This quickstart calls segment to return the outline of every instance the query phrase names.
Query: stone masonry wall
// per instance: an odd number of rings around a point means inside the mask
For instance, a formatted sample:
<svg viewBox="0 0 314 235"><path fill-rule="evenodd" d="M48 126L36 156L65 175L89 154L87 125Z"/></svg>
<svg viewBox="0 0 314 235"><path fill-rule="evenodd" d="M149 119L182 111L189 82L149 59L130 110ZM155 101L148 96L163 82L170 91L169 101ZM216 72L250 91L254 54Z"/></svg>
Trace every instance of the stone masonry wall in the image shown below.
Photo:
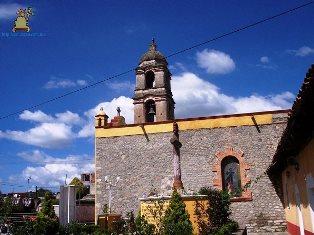
<svg viewBox="0 0 314 235"><path fill-rule="evenodd" d="M248 226L249 232L281 231L285 229L285 223L283 207L277 194L271 182L264 173L270 164L281 136L286 124L286 113L273 114L273 124L259 126L259 130L254 126L244 126L180 131L180 140L183 145L181 151L182 181L187 192L197 192L201 187L211 186L214 175L210 166L217 160L216 153L223 150L227 146L244 152L243 158L250 167L247 173L248 177L253 180L262 175L260 179L249 188L252 193L252 201L241 202L232 202L232 217L242 225ZM113 198L112 208L114 212L125 213L132 210L136 213L139 209L139 198L149 194L155 188L160 193L166 194L167 190L171 189L173 169L172 161L173 157L172 147L170 140L172 133L159 133L157 134L148 134L149 142L144 135L140 135L105 138L96 138L96 214L102 214L101 209L104 204L108 204L108 196L104 181L105 175L110 175L113 180L118 176L123 180L113 189Z"/></svg>

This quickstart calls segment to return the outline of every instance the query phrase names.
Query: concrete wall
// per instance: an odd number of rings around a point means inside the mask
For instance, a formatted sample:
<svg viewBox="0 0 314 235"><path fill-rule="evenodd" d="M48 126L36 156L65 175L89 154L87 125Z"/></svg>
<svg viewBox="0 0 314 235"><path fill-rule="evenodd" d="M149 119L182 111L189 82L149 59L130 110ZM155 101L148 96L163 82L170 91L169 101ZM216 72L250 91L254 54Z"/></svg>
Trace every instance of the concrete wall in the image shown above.
<svg viewBox="0 0 314 235"><path fill-rule="evenodd" d="M270 180L263 174L271 162L278 143L286 124L286 112L268 114L257 118L257 123L264 122L257 127L252 123L251 115L244 115L236 119L230 117L229 121L216 119L200 120L193 120L188 123L178 121L180 132L180 140L182 144L181 153L182 181L187 192L196 192L203 186L213 186L214 178L219 177L212 167L218 162L216 153L222 151L227 147L243 152L243 160L249 167L245 176L253 180L263 175L260 179L249 188L252 194L252 201L241 201L241 198L232 204L232 217L242 225L247 225L250 231L277 231L285 229L283 208ZM123 135L123 130L133 132L130 127L103 130L107 133L99 129L96 130L96 151L95 155L96 171L96 214L100 214L102 206L109 203L104 180L105 176L110 174L113 179L118 176L123 179L111 193L114 197L112 207L114 212L123 213L134 210L136 214L139 209L139 198L149 194L155 188L160 193L167 194L171 188L173 169L172 163L173 159L172 146L169 141L172 136L172 130L167 131L168 124L156 124L150 128L158 131L150 134L148 129L146 138L144 134ZM120 135L110 137L111 131ZM164 128L166 131L160 130Z"/></svg>
<svg viewBox="0 0 314 235"><path fill-rule="evenodd" d="M60 189L60 197L59 216L59 220L60 224L64 225L70 223L74 221L76 221L76 191L75 186L74 186L68 185L70 186L61 186Z"/></svg>

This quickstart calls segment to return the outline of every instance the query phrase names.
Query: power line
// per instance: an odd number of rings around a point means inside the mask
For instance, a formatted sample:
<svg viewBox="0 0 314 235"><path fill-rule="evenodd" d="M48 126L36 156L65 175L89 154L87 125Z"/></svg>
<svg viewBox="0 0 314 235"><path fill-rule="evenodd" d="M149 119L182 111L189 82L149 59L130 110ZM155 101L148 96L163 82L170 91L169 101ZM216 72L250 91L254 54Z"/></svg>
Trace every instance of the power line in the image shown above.
<svg viewBox="0 0 314 235"><path fill-rule="evenodd" d="M167 56L165 56L165 58L169 58L185 52L207 44L209 43L220 39L234 34L239 32L245 30L274 19L293 12L305 7L306 7L314 3L314 1L310 1L308 2L303 4L269 17L263 19L247 25L237 28L229 32L220 35L200 43L196 44L192 46L173 53ZM77 93L95 86L110 80L120 77L129 73L135 70L137 68L133 68L126 71L112 76L104 79L83 87L64 94L42 102L11 113L5 115L0 117L0 120L10 117L14 115L19 114L26 110L33 110L33 109L47 104L58 100L71 95Z"/></svg>

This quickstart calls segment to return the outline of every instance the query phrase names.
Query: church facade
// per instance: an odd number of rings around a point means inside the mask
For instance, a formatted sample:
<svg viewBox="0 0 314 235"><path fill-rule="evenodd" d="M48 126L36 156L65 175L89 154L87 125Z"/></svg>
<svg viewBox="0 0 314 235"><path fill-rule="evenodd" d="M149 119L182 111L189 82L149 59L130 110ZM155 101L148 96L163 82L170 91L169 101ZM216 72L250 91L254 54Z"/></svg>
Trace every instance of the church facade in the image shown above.
<svg viewBox="0 0 314 235"><path fill-rule="evenodd" d="M173 120L178 124L181 146L181 174L184 190L188 194L197 193L201 187L212 187L228 191L232 198L232 216L241 226L247 226L249 232L285 231L286 227L284 213L281 201L282 193L280 189L281 178L269 180L266 171L272 160L282 133L287 123L287 114L286 110L184 119L175 119L174 114L175 103L172 97L170 80L171 74L167 67L167 61L157 49L154 40L148 50L141 58L136 73L136 84L134 98L134 124L111 125L108 121L108 117L103 110L96 116L95 125L95 143L96 207L95 211L96 217L102 213L103 206L109 203L108 176L112 178L120 177L122 180L112 187L112 199L111 208L114 213L125 213L133 210L135 214L139 209L139 199L154 193L161 195L171 195L173 176L173 147L170 141L173 134ZM123 119L119 112L117 118Z"/></svg>

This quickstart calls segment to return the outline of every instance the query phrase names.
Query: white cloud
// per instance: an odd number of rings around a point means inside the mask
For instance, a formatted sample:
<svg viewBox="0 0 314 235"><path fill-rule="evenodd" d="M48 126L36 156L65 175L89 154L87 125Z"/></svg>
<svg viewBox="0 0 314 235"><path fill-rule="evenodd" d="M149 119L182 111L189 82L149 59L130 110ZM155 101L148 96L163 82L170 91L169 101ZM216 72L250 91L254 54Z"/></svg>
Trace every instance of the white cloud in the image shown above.
<svg viewBox="0 0 314 235"><path fill-rule="evenodd" d="M59 113L55 114L56 118L56 122L59 122L71 125L82 123L81 122L80 116L76 113L73 113L69 111L67 111L63 113Z"/></svg>
<svg viewBox="0 0 314 235"><path fill-rule="evenodd" d="M133 100L130 98L123 96L119 96L121 97L115 98L109 102L103 102L99 104L95 107L89 110L84 113L88 120L87 124L79 131L78 136L81 137L87 137L92 136L94 135L95 123L95 116L99 111L102 106L104 110L109 117L110 120L115 116L117 115L116 108L119 107L122 109L121 115L124 116L127 124L132 124L133 122Z"/></svg>
<svg viewBox="0 0 314 235"><path fill-rule="evenodd" d="M307 46L304 46L300 47L300 48L296 50L292 49L286 50L288 53L293 54L296 56L301 57L303 57L314 53L314 49Z"/></svg>
<svg viewBox="0 0 314 235"><path fill-rule="evenodd" d="M67 88L81 86L86 86L88 85L87 81L83 80L76 80L64 79L60 79L56 77L53 76L44 86L45 89L50 89Z"/></svg>
<svg viewBox="0 0 314 235"><path fill-rule="evenodd" d="M83 121L78 114L68 111L62 113L58 113L54 116L46 114L40 110L32 112L28 110L26 110L19 115L20 119L29 121L38 122L39 124L32 128L28 130L24 131L11 131L13 130L0 131L0 138L4 138L20 142L27 144L41 147L46 148L60 148L66 146L71 143L73 139L78 136L71 130L74 125L79 125L83 123Z"/></svg>
<svg viewBox="0 0 314 235"><path fill-rule="evenodd" d="M118 91L134 91L135 85L136 84L134 84L129 81L125 81L123 82L114 82L108 83L108 87L113 90Z"/></svg>
<svg viewBox="0 0 314 235"><path fill-rule="evenodd" d="M234 97L226 95L220 92L219 88L209 82L204 80L192 73L184 73L178 76L174 76L172 82L172 88L174 99L176 103L175 114L177 118L182 118L204 116L227 114L264 111L290 108L294 98L293 94L289 92L285 92L281 94L274 95L262 96L257 94L245 97Z"/></svg>
<svg viewBox="0 0 314 235"><path fill-rule="evenodd" d="M199 67L206 69L207 73L212 74L226 74L232 72L235 68L235 63L231 57L227 54L223 52L215 50L210 50L206 49L201 52L197 52L196 57Z"/></svg>
<svg viewBox="0 0 314 235"><path fill-rule="evenodd" d="M75 136L71 129L71 126L67 125L63 123L42 123L37 126L26 131L14 131L8 130L4 132L0 131L0 138L4 138L8 139L13 140L27 144L41 147L46 148L60 148L65 146L69 144Z"/></svg>
<svg viewBox="0 0 314 235"><path fill-rule="evenodd" d="M260 62L266 64L270 62L270 61L269 57L265 56L263 56L260 58Z"/></svg>
<svg viewBox="0 0 314 235"><path fill-rule="evenodd" d="M23 111L20 115L19 114L20 119L30 121L45 123L62 123L71 125L80 124L81 120L78 114L68 111L62 112L64 113L59 113L55 114L55 117L46 114L40 110L39 110L32 112L28 110Z"/></svg>
<svg viewBox="0 0 314 235"><path fill-rule="evenodd" d="M37 167L31 166L26 167L22 172L22 178L26 179L31 176L31 183L34 183L46 186L59 186L64 184L66 174L68 179L67 183L69 183L72 178L76 177L80 178L80 173L90 173L94 172L93 156L83 155L70 155L63 158L53 157L39 150L35 150L31 152L24 152L18 153L18 156L30 162L42 165Z"/></svg>
<svg viewBox="0 0 314 235"><path fill-rule="evenodd" d="M23 8L27 8L19 4L13 3L9 3L5 4L0 4L0 19L9 19L17 17L17 15L16 13L18 9Z"/></svg>
<svg viewBox="0 0 314 235"><path fill-rule="evenodd" d="M30 110L26 110L24 111L19 116L19 118L23 120L33 121L38 122L50 122L54 121L54 119L53 117L48 115L44 113L40 110L38 110L34 112L28 111Z"/></svg>

